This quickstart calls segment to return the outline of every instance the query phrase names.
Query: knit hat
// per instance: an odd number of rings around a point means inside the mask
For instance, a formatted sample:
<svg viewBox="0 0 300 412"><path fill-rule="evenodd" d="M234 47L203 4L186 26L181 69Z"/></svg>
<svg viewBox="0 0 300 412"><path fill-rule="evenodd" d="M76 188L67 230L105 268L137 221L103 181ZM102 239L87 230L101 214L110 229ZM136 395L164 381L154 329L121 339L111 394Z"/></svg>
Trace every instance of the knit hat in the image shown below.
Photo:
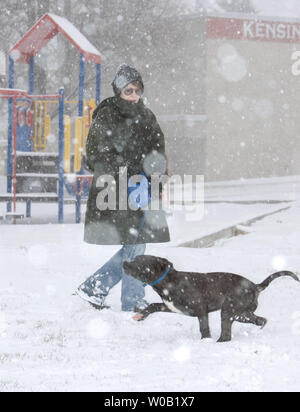
<svg viewBox="0 0 300 412"><path fill-rule="evenodd" d="M141 84L143 91L144 89L144 84L142 78L140 74L136 69L131 67L126 64L122 64L119 68L112 84L114 92L116 96L120 95L122 91L127 85L136 81L137 81Z"/></svg>

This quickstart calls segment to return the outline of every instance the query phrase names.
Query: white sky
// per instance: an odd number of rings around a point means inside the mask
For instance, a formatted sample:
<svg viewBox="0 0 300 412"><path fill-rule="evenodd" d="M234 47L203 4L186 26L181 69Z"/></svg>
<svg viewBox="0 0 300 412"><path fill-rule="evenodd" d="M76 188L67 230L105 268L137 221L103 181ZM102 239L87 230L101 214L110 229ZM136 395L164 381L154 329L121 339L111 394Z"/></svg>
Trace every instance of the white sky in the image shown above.
<svg viewBox="0 0 300 412"><path fill-rule="evenodd" d="M253 0L255 7L261 12L260 14L271 16L276 16L300 18L300 0Z"/></svg>
<svg viewBox="0 0 300 412"><path fill-rule="evenodd" d="M300 0L253 0L254 5L261 15L300 18ZM197 3L203 4L209 10L210 9L218 10L218 7L216 5L216 0L182 0L187 8L188 10L192 11Z"/></svg>

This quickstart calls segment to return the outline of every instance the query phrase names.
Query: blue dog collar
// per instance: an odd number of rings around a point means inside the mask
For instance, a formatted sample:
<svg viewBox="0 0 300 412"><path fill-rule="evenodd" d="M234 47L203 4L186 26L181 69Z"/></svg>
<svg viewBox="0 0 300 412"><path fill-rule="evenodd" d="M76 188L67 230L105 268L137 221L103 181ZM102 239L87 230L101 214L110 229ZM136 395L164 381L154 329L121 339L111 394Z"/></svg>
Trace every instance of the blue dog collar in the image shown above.
<svg viewBox="0 0 300 412"><path fill-rule="evenodd" d="M168 268L164 275L153 283L154 284L147 285L149 284L145 284L142 286L146 287L147 286L151 286L151 287L155 286L164 280L167 276L171 270L171 267L168 267Z"/></svg>

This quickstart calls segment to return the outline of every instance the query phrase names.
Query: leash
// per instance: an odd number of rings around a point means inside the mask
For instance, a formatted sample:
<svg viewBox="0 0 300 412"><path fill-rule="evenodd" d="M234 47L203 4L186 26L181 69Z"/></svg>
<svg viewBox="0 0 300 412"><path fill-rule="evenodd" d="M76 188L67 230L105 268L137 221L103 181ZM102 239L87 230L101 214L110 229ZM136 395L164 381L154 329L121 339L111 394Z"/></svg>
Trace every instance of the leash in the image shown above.
<svg viewBox="0 0 300 412"><path fill-rule="evenodd" d="M144 287L149 286L153 287L154 286L155 286L164 280L167 276L171 270L171 267L168 267L168 268L164 275L153 283L149 285L147 284L143 284Z"/></svg>
<svg viewBox="0 0 300 412"><path fill-rule="evenodd" d="M136 238L133 244L133 245L137 245L136 244L138 240L140 235L145 223L146 217L145 218L145 213L143 213L143 217L142 218L138 229L138 233Z"/></svg>
<svg viewBox="0 0 300 412"><path fill-rule="evenodd" d="M143 216L139 225L138 232L137 236L133 244L131 245L134 246L136 245L141 233L145 223L146 217L144 212L143 215ZM129 257L130 260L132 260L134 251L132 251Z"/></svg>
<svg viewBox="0 0 300 412"><path fill-rule="evenodd" d="M144 211L143 216L139 225L138 232L137 236L133 244L134 245L136 245L140 235L145 223L146 217ZM151 287L155 286L164 280L167 276L171 270L171 267L168 267L167 271L164 273L165 274L153 283L148 286L151 286ZM143 287L145 287L149 285L147 284L143 284ZM148 198L148 202L150 202L152 198ZM132 257L132 253L130 257L131 259Z"/></svg>
<svg viewBox="0 0 300 412"><path fill-rule="evenodd" d="M136 245L139 238L142 230L144 226L146 218L145 213L146 212L143 212L143 216L139 225L138 230L137 236L133 244L131 245ZM135 186L137 187L132 187L128 189L129 196L131 194L133 190L135 190L140 186ZM151 198L148 197L148 204L150 203L151 199ZM149 187L147 186L148 191L149 191ZM130 183L130 178L129 181Z"/></svg>
<svg viewBox="0 0 300 412"><path fill-rule="evenodd" d="M171 269L170 265L164 275L158 279L153 283L149 285L145 283L144 282L143 287L151 286L151 287L155 286L164 280L167 276L171 270ZM138 230L138 234L133 245L136 245L142 230L145 223L145 218L146 220L145 213L144 213L139 226ZM132 253L130 257L131 259L132 257Z"/></svg>

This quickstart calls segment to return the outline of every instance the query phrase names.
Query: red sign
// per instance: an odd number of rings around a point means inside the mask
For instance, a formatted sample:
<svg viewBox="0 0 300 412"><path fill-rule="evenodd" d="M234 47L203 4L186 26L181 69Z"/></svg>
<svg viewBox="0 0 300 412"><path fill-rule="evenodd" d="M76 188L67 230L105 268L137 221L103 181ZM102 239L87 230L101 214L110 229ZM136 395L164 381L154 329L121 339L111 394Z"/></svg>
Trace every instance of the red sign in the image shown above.
<svg viewBox="0 0 300 412"><path fill-rule="evenodd" d="M24 108L20 108L18 111L18 125L19 127L23 127L25 122L25 117Z"/></svg>
<svg viewBox="0 0 300 412"><path fill-rule="evenodd" d="M207 22L207 37L211 39L222 39L239 40L262 41L281 42L296 43L300 42L300 23L289 22L269 21L244 19L246 20L231 18L208 17Z"/></svg>

